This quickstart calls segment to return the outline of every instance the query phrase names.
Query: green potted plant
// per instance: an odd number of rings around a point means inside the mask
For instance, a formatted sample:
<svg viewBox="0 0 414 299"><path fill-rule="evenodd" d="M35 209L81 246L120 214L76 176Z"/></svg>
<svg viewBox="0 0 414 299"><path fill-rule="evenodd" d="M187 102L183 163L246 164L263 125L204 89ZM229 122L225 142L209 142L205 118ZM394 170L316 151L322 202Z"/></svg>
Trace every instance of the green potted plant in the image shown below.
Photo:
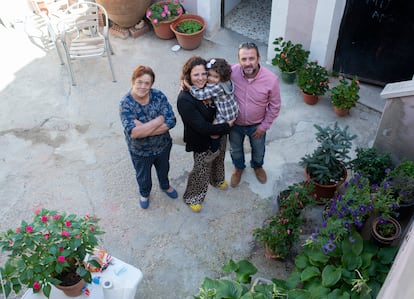
<svg viewBox="0 0 414 299"><path fill-rule="evenodd" d="M412 215L414 208L414 161L404 159L398 163L397 166L388 173L387 177L391 182L394 192L394 196L400 198L399 217L403 218L407 216L409 217Z"/></svg>
<svg viewBox="0 0 414 299"><path fill-rule="evenodd" d="M241 260L237 262L230 260L227 264L222 267L222 271L228 275L228 277L219 279L212 279L208 277L205 277L199 289L199 293L193 297L196 299L213 299L232 298L237 299L248 298L255 299L253 298L272 299L288 299L287 294L282 287L278 284L276 280L269 280L258 277L253 282L251 277L257 273L257 268L252 263L247 260Z"/></svg>
<svg viewBox="0 0 414 299"><path fill-rule="evenodd" d="M275 56L272 60L272 65L278 66L278 67L281 72L281 76L284 81L288 83L293 83L296 76L296 71L306 63L308 59L310 52L303 49L301 44L296 44L289 40L284 40L283 37L277 37L273 43L275 46Z"/></svg>
<svg viewBox="0 0 414 299"><path fill-rule="evenodd" d="M313 201L312 195L313 185L302 182L291 185L288 190L289 192L287 196L279 199L279 209L276 214L271 216L264 221L262 226L254 229L253 231L253 235L256 239L264 244L266 249L265 256L269 258L285 259L291 252L298 239L301 230L300 228L303 219L300 215L303 208L309 203Z"/></svg>
<svg viewBox="0 0 414 299"><path fill-rule="evenodd" d="M170 25L171 30L175 35L179 44L183 49L188 50L192 50L198 48L201 44L206 25L205 20L201 16L194 14L183 14L182 17L175 22Z"/></svg>
<svg viewBox="0 0 414 299"><path fill-rule="evenodd" d="M319 65L317 61L308 61L306 64L297 70L297 83L304 95L305 103L312 105L317 103L318 97L324 95L329 89L329 79L327 70L323 67Z"/></svg>
<svg viewBox="0 0 414 299"><path fill-rule="evenodd" d="M376 298L385 279L391 267L398 249L397 247L387 247L381 248L368 241L363 240L357 232L353 230L344 238L334 242L335 234L335 230L329 227L328 223L325 228L321 228L319 232L314 233L303 246L303 252L296 256L295 261L295 267L286 280L287 292L290 298Z"/></svg>
<svg viewBox="0 0 414 299"><path fill-rule="evenodd" d="M351 168L355 173L363 174L371 183L379 185L385 179L387 175L387 171L393 168L393 164L391 158L390 153L387 152L383 153L379 153L376 147L367 148L357 147L355 151L357 157L350 162Z"/></svg>
<svg viewBox="0 0 414 299"><path fill-rule="evenodd" d="M344 182L347 176L347 172L346 167L348 166L350 159L349 153L352 146L352 140L356 138L356 135L351 135L348 131L348 125L344 128L339 127L338 123L336 123L332 126L321 127L321 126L315 124L314 126L317 130L316 134L316 139L319 144L312 154L307 154L300 160L299 164L304 167L309 180L315 185L315 191L317 199L326 198L332 198L338 186Z"/></svg>
<svg viewBox="0 0 414 299"><path fill-rule="evenodd" d="M150 21L153 26L154 31L157 36L162 39L170 39L174 38L174 32L170 29L170 25L174 22L178 20L184 12L184 10L180 0L171 0L169 1L163 1L155 2L147 9L146 14L146 18Z"/></svg>
<svg viewBox="0 0 414 299"><path fill-rule="evenodd" d="M99 228L97 218L89 215L82 217L50 210L44 209L35 212L34 219L30 222L22 221L20 226L14 230L10 229L0 235L0 249L9 253L4 266L0 269L4 285L4 291L7 297L13 291L17 294L22 290L22 286L33 289L34 293L41 292L48 298L51 291L51 285L69 285L84 280L80 286L79 293L86 282L91 282L91 274L85 267L84 260L86 255L93 252L93 250L98 244L97 236L104 233Z"/></svg>
<svg viewBox="0 0 414 299"><path fill-rule="evenodd" d="M340 76L339 79L339 84L331 89L331 102L333 105L335 113L339 116L344 116L349 114L349 110L355 106L360 97L359 94L360 86L356 76L353 77L351 81L350 81L344 77Z"/></svg>

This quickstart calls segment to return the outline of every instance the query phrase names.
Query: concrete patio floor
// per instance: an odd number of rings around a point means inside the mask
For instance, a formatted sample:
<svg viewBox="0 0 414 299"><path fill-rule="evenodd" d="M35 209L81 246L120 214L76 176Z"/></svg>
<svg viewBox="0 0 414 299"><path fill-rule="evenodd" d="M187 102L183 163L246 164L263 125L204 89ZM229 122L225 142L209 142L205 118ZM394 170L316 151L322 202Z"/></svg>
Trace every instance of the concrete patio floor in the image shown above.
<svg viewBox="0 0 414 299"><path fill-rule="evenodd" d="M40 207L82 214L95 214L101 218L101 227L107 232L102 238L102 246L115 256L139 268L145 274L135 298L160 299L192 298L204 277L221 277L221 265L229 261L250 258L259 268L258 275L269 278L283 276L286 272L283 263L265 259L261 245L255 243L251 233L275 208L275 199L279 191L291 184L304 179L303 170L298 164L301 157L316 147L313 124L329 125L337 121L342 126L349 125L351 133L358 134L353 146L369 147L373 143L384 103L379 94L382 88L362 84L360 102L351 112L350 116L337 118L326 95L314 107L304 104L298 87L281 82L282 104L281 114L268 132L265 165L269 181L264 185L258 183L251 169L246 170L238 187L223 191L210 188L201 214L194 214L180 199L172 200L160 191L155 177L149 210L142 210L139 206L133 168L127 150L118 114L118 104L121 97L129 90L131 73L138 64L152 66L156 75L155 87L163 91L171 102L177 117L177 126L171 130L174 142L171 158L170 182L182 196L185 188L187 175L192 166L192 155L185 152L182 140L183 127L176 106L181 66L192 55L224 58L230 63L237 63L237 47L246 37L222 28L211 40L204 39L200 48L192 51L171 51L177 40L159 40L152 31L140 37L126 39L112 38L113 60L117 82L112 82L106 58L74 63L74 71L78 86L71 86L67 67L60 65L56 50L43 51L37 30L29 30L33 39L28 38L21 23L14 29L0 28L0 39L8 43L0 49L2 72L0 80L0 203L0 232L19 225L22 219L30 219L34 209ZM228 152L225 160L226 176L229 181L233 169ZM258 43L262 57L266 57L266 45ZM276 68L263 61L263 65L278 73Z"/></svg>

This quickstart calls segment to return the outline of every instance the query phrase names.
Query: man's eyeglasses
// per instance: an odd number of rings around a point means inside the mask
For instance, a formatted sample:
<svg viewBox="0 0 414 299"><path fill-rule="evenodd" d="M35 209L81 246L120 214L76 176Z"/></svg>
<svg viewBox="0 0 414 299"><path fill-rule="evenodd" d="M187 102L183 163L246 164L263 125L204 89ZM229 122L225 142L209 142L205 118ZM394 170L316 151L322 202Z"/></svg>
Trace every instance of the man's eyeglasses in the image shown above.
<svg viewBox="0 0 414 299"><path fill-rule="evenodd" d="M243 42L245 43L241 43L239 46L239 49L244 48L251 49L253 48L257 50L258 48L256 44L252 42Z"/></svg>

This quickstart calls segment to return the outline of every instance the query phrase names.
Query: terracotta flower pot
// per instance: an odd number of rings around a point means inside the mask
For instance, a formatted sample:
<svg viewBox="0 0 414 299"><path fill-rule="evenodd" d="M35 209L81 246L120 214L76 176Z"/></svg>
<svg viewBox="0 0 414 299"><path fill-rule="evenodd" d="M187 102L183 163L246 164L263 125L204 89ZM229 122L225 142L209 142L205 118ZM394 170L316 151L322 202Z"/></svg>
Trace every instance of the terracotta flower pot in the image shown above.
<svg viewBox="0 0 414 299"><path fill-rule="evenodd" d="M200 46L205 29L206 25L205 20L201 16L193 14L184 14L177 21L170 25L170 29L175 35L179 44L183 49L188 50L192 50L197 48ZM190 21L188 20L195 21L201 23L202 27L200 31L191 34L183 33L177 31L177 27L185 21Z"/></svg>
<svg viewBox="0 0 414 299"><path fill-rule="evenodd" d="M326 204L326 200L328 199L328 200L334 197L338 187L342 185L345 181L347 177L347 169L343 166L344 172L343 176L341 180L335 184L330 185L326 185L320 184L312 180L306 169L305 168L305 173L306 179L308 182L312 182L315 188L315 193L316 203L322 205Z"/></svg>
<svg viewBox="0 0 414 299"><path fill-rule="evenodd" d="M77 297L81 295L82 294L82 290L86 283L82 278L81 280L74 284L75 285L65 286L59 285L55 285L55 287L65 293L66 296L71 297Z"/></svg>
<svg viewBox="0 0 414 299"><path fill-rule="evenodd" d="M373 238L377 243L377 244L381 246L385 246L390 245L401 236L402 229L400 223L395 219L391 217L386 219L387 223L391 223L394 227L394 231L395 232L390 235L385 236L380 233L378 226L381 225L380 222L382 219L381 217L377 217L377 218L373 220L371 234Z"/></svg>
<svg viewBox="0 0 414 299"><path fill-rule="evenodd" d="M333 109L337 116L343 117L349 115L349 113L350 109L348 108L339 108L335 106L333 106Z"/></svg>
<svg viewBox="0 0 414 299"><path fill-rule="evenodd" d="M138 23L144 17L145 13L151 2L151 0L96 0L96 3L101 4L107 11L110 20L115 23L121 27L127 28L132 27Z"/></svg>
<svg viewBox="0 0 414 299"><path fill-rule="evenodd" d="M179 20L182 16L182 14L181 14L175 18L171 20L166 21L162 21L156 24L153 23L151 19L151 18L146 17L150 20L154 30L155 34L161 39L170 40L168 39L173 39L175 36L174 32L171 30L170 25ZM167 4L171 1L159 1L158 4Z"/></svg>
<svg viewBox="0 0 414 299"><path fill-rule="evenodd" d="M313 95L307 94L302 91L304 102L309 105L313 105L317 104L318 100L319 100L319 96L315 95Z"/></svg>

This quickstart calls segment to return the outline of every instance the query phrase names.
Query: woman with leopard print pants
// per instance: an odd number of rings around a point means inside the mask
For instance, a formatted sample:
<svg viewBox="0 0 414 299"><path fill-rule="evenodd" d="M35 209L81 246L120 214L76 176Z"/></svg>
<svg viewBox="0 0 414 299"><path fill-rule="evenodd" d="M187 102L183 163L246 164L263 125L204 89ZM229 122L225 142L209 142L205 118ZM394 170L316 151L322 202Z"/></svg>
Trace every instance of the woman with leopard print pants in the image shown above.
<svg viewBox="0 0 414 299"><path fill-rule="evenodd" d="M216 112L216 108L211 100L200 101L193 97L187 88L184 85L178 96L177 103L178 111L182 119L184 126L184 140L187 152L193 152L194 165L188 177L186 189L183 198L185 203L195 212L199 212L207 192L209 183L216 188L227 189L227 183L224 176L224 160L227 140L227 136L234 121L221 124L213 124ZM203 88L207 82L206 60L198 56L194 56L189 58L182 68L181 80L199 88ZM211 140L210 135L223 135L221 138L220 155L210 163L206 159L209 151Z"/></svg>

